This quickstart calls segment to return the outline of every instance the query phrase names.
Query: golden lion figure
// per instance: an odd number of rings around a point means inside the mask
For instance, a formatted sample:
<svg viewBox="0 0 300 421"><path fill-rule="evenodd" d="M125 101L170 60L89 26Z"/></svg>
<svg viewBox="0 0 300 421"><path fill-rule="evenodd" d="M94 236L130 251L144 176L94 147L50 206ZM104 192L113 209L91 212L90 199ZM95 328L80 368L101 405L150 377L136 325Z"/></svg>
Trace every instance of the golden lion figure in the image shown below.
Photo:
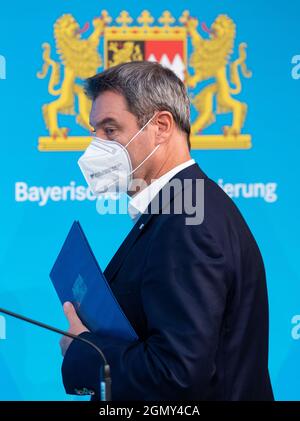
<svg viewBox="0 0 300 421"><path fill-rule="evenodd" d="M79 25L71 14L66 14L57 19L54 26L54 33L56 44L56 50L64 66L64 77L59 89L54 88L60 83L60 67L59 63L51 59L51 46L47 43L43 43L43 59L44 61L42 71L36 75L40 78L45 78L51 66L51 73L48 86L48 92L54 96L59 96L59 98L50 103L43 106L43 114L45 123L52 137L67 137L68 133L68 128L58 128L58 114L62 114L75 115L74 105L76 95L78 99L78 112L76 116L76 122L86 128L90 129L89 120L89 114L91 106L91 102L86 96L82 86L75 82L77 78L84 79L94 75L102 63L101 57L98 53L98 48L101 35L104 29L105 23L101 18L94 18L93 23L94 31L87 39L81 39L81 31Z"/></svg>
<svg viewBox="0 0 300 421"><path fill-rule="evenodd" d="M197 18L189 18L186 22L187 31L191 37L192 43L194 49L190 59L190 65L194 70L194 75L187 77L187 85L191 87L195 87L197 83L213 78L214 82L203 88L191 101L200 114L192 125L192 132L196 134L215 121L215 114L213 109L214 97L216 97L217 105L216 114L232 112L233 116L232 125L223 127L224 135L239 135L243 126L247 110L247 105L233 98L232 95L240 93L241 89L241 83L238 69L240 67L244 77L251 77L251 72L248 71L245 63L246 59L246 44L242 42L239 46L239 56L234 62L230 64L230 83L227 78L226 68L233 50L235 34L235 25L233 21L225 15L219 15L209 30L210 34L210 39L203 39L197 30L198 22ZM229 86L231 82L235 87Z"/></svg>
<svg viewBox="0 0 300 421"><path fill-rule="evenodd" d="M142 52L139 45L131 41L126 41L121 45L117 42L111 42L109 45L109 51L113 53L113 56L111 60L109 60L109 67L111 67L123 63L133 61L139 61L143 60Z"/></svg>

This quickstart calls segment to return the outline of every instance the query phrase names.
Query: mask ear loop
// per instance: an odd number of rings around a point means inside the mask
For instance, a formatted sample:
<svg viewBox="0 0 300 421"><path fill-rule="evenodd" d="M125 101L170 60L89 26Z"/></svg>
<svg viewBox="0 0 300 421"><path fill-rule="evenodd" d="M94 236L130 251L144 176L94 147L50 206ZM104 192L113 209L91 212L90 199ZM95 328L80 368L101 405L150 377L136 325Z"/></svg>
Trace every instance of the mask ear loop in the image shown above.
<svg viewBox="0 0 300 421"><path fill-rule="evenodd" d="M131 171L130 175L131 175L144 164L144 162L148 160L156 151L160 146L160 145L161 144L157 145L151 153L138 165L135 169Z"/></svg>
<svg viewBox="0 0 300 421"><path fill-rule="evenodd" d="M160 146L160 145L161 144L157 145L154 149L140 164L133 170L127 175L130 176L136 171L136 170L142 166L144 162L148 160L155 152ZM111 182L107 187L106 185L106 191L113 185L117 183L118 180L116 181Z"/></svg>
<svg viewBox="0 0 300 421"><path fill-rule="evenodd" d="M124 147L126 149L129 144L136 138L153 119L156 115L156 112L152 117L129 141ZM136 168L129 173L129 176L131 176L136 170L142 166L144 162L148 160L155 152L160 146L160 144L154 148L154 149ZM109 187L117 183L117 182L119 180L111 182L107 187L106 185L106 192L108 191Z"/></svg>
<svg viewBox="0 0 300 421"><path fill-rule="evenodd" d="M153 119L157 114L156 112L141 129L135 134L132 138L124 147L125 148L140 134ZM157 145L151 153L139 164L136 168L131 171L129 175L131 175L147 161L156 151L159 147L161 145Z"/></svg>
<svg viewBox="0 0 300 421"><path fill-rule="evenodd" d="M158 113L155 113L142 128L134 135L124 147L124 148L128 148L126 147L140 134L153 119L156 115Z"/></svg>

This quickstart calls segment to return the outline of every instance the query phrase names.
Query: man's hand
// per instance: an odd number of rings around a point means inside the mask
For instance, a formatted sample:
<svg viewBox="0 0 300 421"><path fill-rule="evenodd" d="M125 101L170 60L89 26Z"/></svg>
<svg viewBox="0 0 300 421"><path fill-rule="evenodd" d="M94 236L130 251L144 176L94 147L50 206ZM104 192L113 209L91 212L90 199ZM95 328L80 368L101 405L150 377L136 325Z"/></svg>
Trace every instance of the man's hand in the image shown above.
<svg viewBox="0 0 300 421"><path fill-rule="evenodd" d="M65 302L63 306L64 313L67 318L69 322L69 327L68 332L69 332L75 335L78 335L86 331L90 331L84 326L79 318L73 305L69 302ZM60 341L60 345L62 354L64 356L71 343L74 340L68 337L64 336L63 336Z"/></svg>

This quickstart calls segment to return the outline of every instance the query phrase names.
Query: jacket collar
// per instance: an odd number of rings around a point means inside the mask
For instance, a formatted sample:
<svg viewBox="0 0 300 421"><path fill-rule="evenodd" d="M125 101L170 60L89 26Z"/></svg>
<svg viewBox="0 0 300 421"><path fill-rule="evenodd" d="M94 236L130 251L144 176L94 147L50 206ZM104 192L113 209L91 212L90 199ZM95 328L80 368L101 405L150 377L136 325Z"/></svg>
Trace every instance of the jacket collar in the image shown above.
<svg viewBox="0 0 300 421"><path fill-rule="evenodd" d="M109 283L111 283L122 264L128 253L139 237L143 232L146 226L154 215L159 213L164 207L168 206L181 191L184 187L183 181L187 179L206 178L208 177L200 170L199 166L195 163L179 172L161 189L148 206L147 212L143 213L139 218L107 266L104 272L104 274ZM181 183L175 184L175 188L169 189L169 185L173 179L180 179ZM167 195L163 193L167 191Z"/></svg>

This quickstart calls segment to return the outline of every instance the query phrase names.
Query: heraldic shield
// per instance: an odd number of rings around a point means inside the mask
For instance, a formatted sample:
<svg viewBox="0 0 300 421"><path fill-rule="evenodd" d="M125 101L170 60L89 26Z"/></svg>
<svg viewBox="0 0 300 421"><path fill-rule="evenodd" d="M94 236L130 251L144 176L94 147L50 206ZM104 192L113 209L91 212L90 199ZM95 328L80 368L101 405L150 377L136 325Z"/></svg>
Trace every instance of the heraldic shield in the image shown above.
<svg viewBox="0 0 300 421"><path fill-rule="evenodd" d="M155 18L145 9L137 19L137 24L132 25L133 19L127 11L122 11L113 24L113 20L107 11L103 10L100 16L93 19L91 26L88 22L81 27L71 14L65 14L58 18L54 25L54 34L57 60L49 43L42 44L43 54L43 66L37 77L41 79L48 78L48 93L57 98L42 106L43 117L49 135L39 137L38 150L43 151L83 151L91 141L89 119L91 103L84 93L83 80L107 68L125 62L140 60L156 61L173 70L187 87L192 106L191 143L193 149L247 149L251 147L251 135L242 133L247 113L247 104L236 97L242 92L242 78L249 78L252 74L246 66L247 45L243 42L238 45L235 60L230 60L233 54L236 34L236 26L232 19L225 15L219 15L210 27L190 15L189 11L184 11L177 22L169 11L164 11L155 25ZM229 124L222 127L217 123L219 114L228 114ZM79 125L84 129L85 135L73 135ZM61 120L69 121L69 127L60 126Z"/></svg>

